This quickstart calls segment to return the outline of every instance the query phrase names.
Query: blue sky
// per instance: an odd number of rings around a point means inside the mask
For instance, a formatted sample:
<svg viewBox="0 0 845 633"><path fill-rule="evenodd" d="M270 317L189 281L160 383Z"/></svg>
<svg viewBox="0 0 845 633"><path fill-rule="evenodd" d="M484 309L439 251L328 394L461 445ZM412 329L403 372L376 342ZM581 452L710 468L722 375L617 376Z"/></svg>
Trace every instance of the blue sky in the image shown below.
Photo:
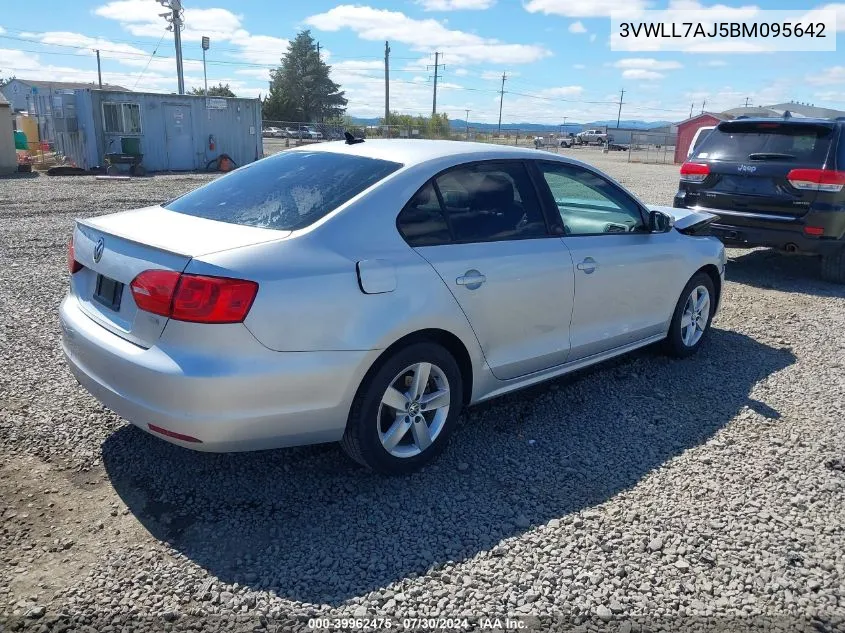
<svg viewBox="0 0 845 633"><path fill-rule="evenodd" d="M733 8L798 9L831 8L838 14L837 48L845 45L845 5L806 0L727 0L720 4L696 0L362 0L358 4L310 0L304 3L293 0L185 0L183 43L187 87L202 85L200 36L210 35L208 83L229 82L239 96L266 94L270 67L276 66L289 41L300 30L308 27L319 42L335 79L346 91L349 115L378 116L384 111L383 64L384 40L391 42L391 110L423 115L431 112L434 51L443 52L437 109L462 120L468 108L470 121L496 122L502 73L507 73L502 121L552 123L615 118L620 90L625 89L623 119L681 120L693 109L721 110L745 104L763 105L792 100L845 109L845 68L841 52L741 54L737 53L611 52L609 11L621 8L699 9L721 19ZM176 89L173 37L160 15L164 10L155 0L43 0L31 9L0 14L0 75L49 80L96 81L96 62L92 49L100 48L104 81L140 90L170 92Z"/></svg>

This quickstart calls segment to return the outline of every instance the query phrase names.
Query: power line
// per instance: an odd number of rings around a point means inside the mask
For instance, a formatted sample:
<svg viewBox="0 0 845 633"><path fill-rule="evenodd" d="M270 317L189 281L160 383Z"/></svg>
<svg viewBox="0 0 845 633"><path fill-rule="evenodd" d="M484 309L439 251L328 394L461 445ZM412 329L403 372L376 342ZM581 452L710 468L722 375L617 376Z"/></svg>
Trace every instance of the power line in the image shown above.
<svg viewBox="0 0 845 633"><path fill-rule="evenodd" d="M138 83L143 75L145 74L162 41L167 32L167 29L165 29L162 34L160 38L158 43L150 56L144 68L138 76L134 85L133 86L133 90L137 87Z"/></svg>

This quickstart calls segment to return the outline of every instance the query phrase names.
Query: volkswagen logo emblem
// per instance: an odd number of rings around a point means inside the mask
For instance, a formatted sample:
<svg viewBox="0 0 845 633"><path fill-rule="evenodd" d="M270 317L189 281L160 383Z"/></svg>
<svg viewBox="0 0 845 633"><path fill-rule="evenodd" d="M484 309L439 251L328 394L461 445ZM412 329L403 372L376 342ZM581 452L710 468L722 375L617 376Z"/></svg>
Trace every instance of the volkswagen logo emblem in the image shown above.
<svg viewBox="0 0 845 633"><path fill-rule="evenodd" d="M104 239L100 238L96 244L94 249L93 258L95 263L99 263L103 255L104 249Z"/></svg>

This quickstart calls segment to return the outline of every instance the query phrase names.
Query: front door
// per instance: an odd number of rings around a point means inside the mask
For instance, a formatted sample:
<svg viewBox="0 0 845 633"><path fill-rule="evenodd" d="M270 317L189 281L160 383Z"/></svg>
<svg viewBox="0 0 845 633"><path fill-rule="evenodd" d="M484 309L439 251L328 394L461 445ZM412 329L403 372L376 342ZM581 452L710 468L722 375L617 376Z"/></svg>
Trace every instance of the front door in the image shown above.
<svg viewBox="0 0 845 633"><path fill-rule="evenodd" d="M177 171L186 171L196 168L191 111L190 107L184 105L170 104L164 104L163 108L165 123L167 166L168 170Z"/></svg>
<svg viewBox="0 0 845 633"><path fill-rule="evenodd" d="M681 288L685 282L681 277L686 268L676 242L679 237L675 232L655 234L646 231L646 219L640 205L625 191L593 171L575 165L542 162L538 165L561 217L564 233L562 240L570 252L575 266L574 306L570 328L571 361L634 343L665 332Z"/></svg>
<svg viewBox="0 0 845 633"><path fill-rule="evenodd" d="M433 266L460 305L475 332L492 373L499 379L510 379L563 364L569 353L569 323L572 311L573 275L572 259L559 238L550 235L533 184L523 163L515 162L478 162L447 171L422 188L401 213L399 226L405 238Z"/></svg>

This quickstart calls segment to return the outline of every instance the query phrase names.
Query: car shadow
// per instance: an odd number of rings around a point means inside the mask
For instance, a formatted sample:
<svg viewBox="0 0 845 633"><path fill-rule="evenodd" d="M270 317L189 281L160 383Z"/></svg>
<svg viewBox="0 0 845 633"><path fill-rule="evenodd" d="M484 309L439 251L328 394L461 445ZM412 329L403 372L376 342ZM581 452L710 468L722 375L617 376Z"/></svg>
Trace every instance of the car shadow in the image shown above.
<svg viewBox="0 0 845 633"><path fill-rule="evenodd" d="M845 285L840 285L822 280L820 258L806 255L792 255L773 249L756 249L747 252L739 251L740 255L730 258L726 268L726 278L730 281L755 287L793 293L808 294L816 296L845 298Z"/></svg>
<svg viewBox="0 0 845 633"><path fill-rule="evenodd" d="M696 357L672 361L650 348L467 410L445 454L423 471L403 477L380 477L351 464L335 445L237 454L199 453L176 447L128 425L108 437L102 446L104 465L115 490L146 529L219 579L302 602L335 604L445 565L481 554L495 555L508 545L502 541L536 526L590 508L631 487L673 457L708 440L747 406L776 422L778 411L749 397L755 383L795 362L791 351L767 346L741 334L715 329Z"/></svg>

